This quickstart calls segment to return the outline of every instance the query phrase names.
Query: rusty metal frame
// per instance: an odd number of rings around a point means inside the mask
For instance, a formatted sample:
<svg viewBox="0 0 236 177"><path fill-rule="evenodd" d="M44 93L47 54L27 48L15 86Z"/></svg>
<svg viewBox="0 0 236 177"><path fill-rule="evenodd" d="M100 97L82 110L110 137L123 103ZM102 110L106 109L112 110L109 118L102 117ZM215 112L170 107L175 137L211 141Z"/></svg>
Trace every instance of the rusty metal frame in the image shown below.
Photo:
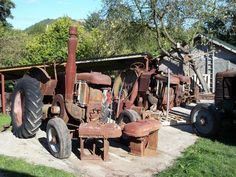
<svg viewBox="0 0 236 177"><path fill-rule="evenodd" d="M5 82L4 75L1 73L0 72L1 78L1 97L2 109L2 113L5 114L6 114L6 105L5 90Z"/></svg>

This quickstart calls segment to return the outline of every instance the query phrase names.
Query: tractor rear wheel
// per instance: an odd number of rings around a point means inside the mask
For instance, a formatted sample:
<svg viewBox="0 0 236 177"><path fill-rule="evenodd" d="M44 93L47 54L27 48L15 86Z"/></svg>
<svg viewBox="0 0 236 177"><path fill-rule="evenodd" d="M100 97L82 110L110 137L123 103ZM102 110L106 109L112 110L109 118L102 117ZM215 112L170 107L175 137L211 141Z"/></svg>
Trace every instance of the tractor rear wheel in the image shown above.
<svg viewBox="0 0 236 177"><path fill-rule="evenodd" d="M59 118L53 118L48 121L48 122L46 130L47 137L47 141L49 149L52 155L57 158L62 159L68 158L71 154L72 147L71 142L70 134L68 129L63 119Z"/></svg>
<svg viewBox="0 0 236 177"><path fill-rule="evenodd" d="M190 116L191 118L191 122L194 130L197 134L201 136L211 138L209 137L214 137L217 133L219 129L220 123L219 117L216 113L216 110L213 105L207 104L197 104L199 105L195 106L191 112Z"/></svg>
<svg viewBox="0 0 236 177"><path fill-rule="evenodd" d="M38 130L41 124L42 114L43 116L42 109L43 104L42 101L43 98L40 89L40 84L36 79L32 78L23 78L19 80L18 80L15 87L12 97L11 114L13 130L13 134L17 137L22 138L29 138L34 136Z"/></svg>

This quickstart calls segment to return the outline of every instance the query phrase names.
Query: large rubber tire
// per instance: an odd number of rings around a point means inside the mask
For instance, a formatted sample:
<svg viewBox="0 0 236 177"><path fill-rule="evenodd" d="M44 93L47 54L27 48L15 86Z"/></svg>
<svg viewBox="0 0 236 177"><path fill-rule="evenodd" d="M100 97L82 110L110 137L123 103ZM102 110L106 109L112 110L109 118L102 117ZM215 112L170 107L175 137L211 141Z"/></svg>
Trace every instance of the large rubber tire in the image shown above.
<svg viewBox="0 0 236 177"><path fill-rule="evenodd" d="M50 152L53 156L60 159L64 159L70 157L72 149L72 147L70 135L69 131L63 119L59 118L54 118L49 120L47 126L46 131L47 137L47 141Z"/></svg>
<svg viewBox="0 0 236 177"><path fill-rule="evenodd" d="M43 114L42 112L42 108L43 104L42 101L43 97L40 90L40 84L36 79L32 78L23 78L19 80L18 80L15 86L14 91L12 97L11 114L12 122L13 130L12 128L13 133L16 137L23 138L30 138L34 136L38 130L41 124Z"/></svg>
<svg viewBox="0 0 236 177"><path fill-rule="evenodd" d="M210 104L197 104L199 105L195 106L191 112L190 117L191 117L191 121L193 128L197 135L204 137L211 138L215 137L217 134L219 130L220 126L220 119L214 106Z"/></svg>
<svg viewBox="0 0 236 177"><path fill-rule="evenodd" d="M117 122L119 124L123 123L128 124L126 123L134 122L141 119L141 117L136 111L129 109L125 109L127 110L122 111L119 116Z"/></svg>

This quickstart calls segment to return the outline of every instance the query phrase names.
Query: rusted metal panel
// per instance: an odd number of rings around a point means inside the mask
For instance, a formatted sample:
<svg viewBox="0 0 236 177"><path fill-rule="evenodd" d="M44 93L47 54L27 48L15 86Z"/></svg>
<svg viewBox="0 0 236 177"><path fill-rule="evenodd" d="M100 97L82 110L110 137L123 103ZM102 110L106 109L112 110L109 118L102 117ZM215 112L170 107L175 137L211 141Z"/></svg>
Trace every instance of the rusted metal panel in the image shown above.
<svg viewBox="0 0 236 177"><path fill-rule="evenodd" d="M55 94L55 89L57 84L57 80L50 80L44 84L41 84L41 91L43 95L51 95L51 96Z"/></svg>
<svg viewBox="0 0 236 177"><path fill-rule="evenodd" d="M176 84L176 85L180 83L180 80L178 76L172 75L171 74L170 80L170 84ZM166 76L160 75L162 74L158 74L154 76L156 77L155 78L158 80L162 81L166 83L168 82L168 77Z"/></svg>
<svg viewBox="0 0 236 177"><path fill-rule="evenodd" d="M167 87L165 87L163 88L162 97L163 95L162 102L162 106L166 106L167 104L171 105L170 106L171 109L174 105L174 103L175 95L174 88L171 87L169 91L170 92L170 96L169 103L168 102L167 99L168 101L167 96L167 89L168 91Z"/></svg>
<svg viewBox="0 0 236 177"><path fill-rule="evenodd" d="M55 106L59 106L60 108L60 112L58 116L64 120L64 122L65 122L67 123L69 119L67 114L65 106L64 99L63 95L59 94L58 94L54 96L52 103L52 107Z"/></svg>
<svg viewBox="0 0 236 177"><path fill-rule="evenodd" d="M81 73L77 74L77 80L82 80L92 84L103 85L105 85L110 86L111 84L111 78L108 76L98 72L92 72L90 73Z"/></svg>
<svg viewBox="0 0 236 177"><path fill-rule="evenodd" d="M191 80L189 76L179 75L176 76L179 78L180 82L190 84L191 82Z"/></svg>
<svg viewBox="0 0 236 177"><path fill-rule="evenodd" d="M5 114L6 114L6 104L5 89L5 81L4 76L1 72L0 74L1 76L1 99L2 113Z"/></svg>
<svg viewBox="0 0 236 177"><path fill-rule="evenodd" d="M151 74L149 73L144 73L140 76L139 80L139 84L138 91L142 92L146 92L148 90L150 82Z"/></svg>
<svg viewBox="0 0 236 177"><path fill-rule="evenodd" d="M75 27L70 27L69 34L70 36L68 42L68 57L66 66L65 83L65 100L68 102L73 102L73 97L74 87L76 75L76 56L77 38L77 28Z"/></svg>

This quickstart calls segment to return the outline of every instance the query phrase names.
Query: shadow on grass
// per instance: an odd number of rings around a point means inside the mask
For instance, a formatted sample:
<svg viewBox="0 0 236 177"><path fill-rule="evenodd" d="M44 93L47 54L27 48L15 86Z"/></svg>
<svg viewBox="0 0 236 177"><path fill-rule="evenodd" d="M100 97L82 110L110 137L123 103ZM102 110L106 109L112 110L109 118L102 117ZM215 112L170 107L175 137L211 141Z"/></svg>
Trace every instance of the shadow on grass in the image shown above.
<svg viewBox="0 0 236 177"><path fill-rule="evenodd" d="M3 169L0 168L0 177L32 177L34 176L26 173L24 173L18 172L9 170Z"/></svg>
<svg viewBox="0 0 236 177"><path fill-rule="evenodd" d="M236 146L236 125L231 122L227 121L223 121L221 125L221 129L219 131L218 135L212 140L216 140L222 143L227 145Z"/></svg>

